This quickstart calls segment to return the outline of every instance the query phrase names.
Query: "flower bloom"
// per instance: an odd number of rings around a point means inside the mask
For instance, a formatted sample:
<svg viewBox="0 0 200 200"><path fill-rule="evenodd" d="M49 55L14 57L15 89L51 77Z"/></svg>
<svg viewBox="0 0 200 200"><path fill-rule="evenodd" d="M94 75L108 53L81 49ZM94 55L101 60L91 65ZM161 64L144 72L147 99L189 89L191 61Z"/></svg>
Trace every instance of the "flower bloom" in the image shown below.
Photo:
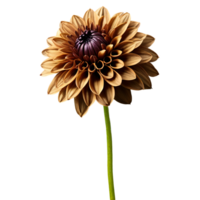
<svg viewBox="0 0 200 200"><path fill-rule="evenodd" d="M132 100L131 90L137 90L150 89L152 86L149 76L157 76L158 72L151 63L158 59L158 55L153 51L149 49L155 39L151 36L137 31L141 23L132 21L129 13L117 13L111 19L109 12L104 6L95 11L89 9L85 14L83 18L75 15L71 18L70 22L62 21L56 36L50 37L47 40L49 47L41 52L48 57L41 65L44 70L40 76L56 74L51 83L48 89L48 94L54 94L59 92L58 97L59 102L63 102L74 98L75 106L77 112L80 116L84 115L92 104L96 100L102 105L109 106L114 99L119 102L125 104L130 104Z"/></svg>

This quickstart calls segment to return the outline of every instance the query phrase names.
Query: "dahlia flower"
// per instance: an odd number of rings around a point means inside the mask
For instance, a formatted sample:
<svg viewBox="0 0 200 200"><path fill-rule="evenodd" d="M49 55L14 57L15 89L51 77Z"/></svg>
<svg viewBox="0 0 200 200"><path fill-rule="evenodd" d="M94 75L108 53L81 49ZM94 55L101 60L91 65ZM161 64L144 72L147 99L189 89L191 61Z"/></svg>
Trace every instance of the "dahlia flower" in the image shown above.
<svg viewBox="0 0 200 200"><path fill-rule="evenodd" d="M48 89L48 94L53 94L58 93L58 101L63 102L74 98L75 106L77 112L81 117L87 112L89 107L97 100L102 106L109 106L114 99L120 103L125 104L130 104L132 100L131 90L137 90L150 89L152 86L149 76L157 76L158 72L151 63L158 59L158 55L153 51L149 49L155 39L151 36L137 31L141 23L132 21L129 13L117 13L111 19L109 12L104 6L95 11L90 9L84 14L83 18L75 15L72 16L70 22L61 21L59 29L56 36L50 37L47 40L49 47L42 51L43 55L48 57L41 65L44 70L40 76L56 74L51 83Z"/></svg>
<svg viewBox="0 0 200 200"><path fill-rule="evenodd" d="M154 84L152 79L161 75L160 70L153 64L161 59L161 55L152 48L157 40L156 36L140 31L143 23L141 21L133 20L133 15L129 12L115 12L113 15L108 8L104 6L100 6L96 9L90 8L86 9L82 16L73 14L69 17L68 21L64 20L60 20L57 28L53 36L48 36L45 40L46 47L40 51L40 55L44 58L39 65L41 69L39 76L44 78L52 76L46 88L46 95L55 96L57 103L65 103L72 99L73 108L76 115L81 119L87 116L92 107L97 103L102 109L102 115L104 127L105 151L105 168L107 192L108 200L117 200L115 173L115 164L114 135L111 114L111 106L115 102L124 105L133 105L134 100L133 95L133 91L143 91L155 89Z"/></svg>

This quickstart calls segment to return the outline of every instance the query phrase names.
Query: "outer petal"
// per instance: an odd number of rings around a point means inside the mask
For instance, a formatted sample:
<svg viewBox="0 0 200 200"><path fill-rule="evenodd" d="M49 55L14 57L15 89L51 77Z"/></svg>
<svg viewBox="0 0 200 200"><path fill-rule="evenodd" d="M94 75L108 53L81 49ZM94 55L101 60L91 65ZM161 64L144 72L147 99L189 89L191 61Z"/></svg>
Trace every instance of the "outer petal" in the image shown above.
<svg viewBox="0 0 200 200"><path fill-rule="evenodd" d="M58 64L58 61L54 61L54 60L50 58L51 59L46 59L41 65L41 67L45 69L50 70L57 65L55 64Z"/></svg>
<svg viewBox="0 0 200 200"><path fill-rule="evenodd" d="M101 104L105 106L109 106L113 100L115 95L115 92L114 87L105 82L104 87L104 88L101 93L101 94L96 96L97 101Z"/></svg>
<svg viewBox="0 0 200 200"><path fill-rule="evenodd" d="M44 71L39 75L42 76L47 76L53 74L55 73L53 73L49 70L44 69Z"/></svg>
<svg viewBox="0 0 200 200"><path fill-rule="evenodd" d="M141 64L141 67L146 71L149 76L153 77L159 75L159 73L154 66L150 63L143 63L145 64Z"/></svg>
<svg viewBox="0 0 200 200"><path fill-rule="evenodd" d="M72 23L64 21L61 21L60 25L60 29L61 33L68 34L68 35L72 35L76 36L75 31L76 33L77 29Z"/></svg>
<svg viewBox="0 0 200 200"><path fill-rule="evenodd" d="M86 70L85 70L81 72L80 72L77 77L76 80L76 86L79 88L83 88L88 82L90 77L90 73Z"/></svg>
<svg viewBox="0 0 200 200"><path fill-rule="evenodd" d="M81 91L81 89L76 87L75 81L74 81L68 85L66 91L66 96L67 100L69 100L76 97Z"/></svg>
<svg viewBox="0 0 200 200"><path fill-rule="evenodd" d="M145 39L143 41L141 45L143 47L149 47L154 43L155 39L155 38L149 35L147 35Z"/></svg>
<svg viewBox="0 0 200 200"><path fill-rule="evenodd" d="M122 56L119 57L119 59L123 60L125 66L130 66L135 65L140 62L142 58L138 55L133 53L129 53L127 54L126 54Z"/></svg>
<svg viewBox="0 0 200 200"><path fill-rule="evenodd" d="M136 74L131 68L124 66L123 68L115 70L121 75L119 76L121 76L123 80L132 80L136 79Z"/></svg>
<svg viewBox="0 0 200 200"><path fill-rule="evenodd" d="M114 70L113 69L114 74L113 78L109 79L105 79L105 81L111 85L117 87L115 86L120 86L122 82L122 77L118 74L120 73L118 73Z"/></svg>
<svg viewBox="0 0 200 200"><path fill-rule="evenodd" d="M125 104L130 104L132 101L132 97L130 89L125 88L121 86L117 87L115 87L115 97L114 99L120 103Z"/></svg>
<svg viewBox="0 0 200 200"><path fill-rule="evenodd" d="M70 21L75 27L81 29L82 30L86 25L85 21L80 17L75 15L73 15Z"/></svg>
<svg viewBox="0 0 200 200"><path fill-rule="evenodd" d="M82 117L84 115L85 115L89 108L85 103L81 92L79 95L74 98L75 108L78 114Z"/></svg>
<svg viewBox="0 0 200 200"><path fill-rule="evenodd" d="M126 40L118 44L115 48L121 50L122 50L123 54L129 53L135 49L136 48L138 48L136 47L142 43L143 42L139 39L135 39L134 41L128 40Z"/></svg>
<svg viewBox="0 0 200 200"><path fill-rule="evenodd" d="M104 24L108 24L110 19L110 15L108 10L104 7L102 7L95 11L95 13L100 17L104 16L102 26L103 27L106 25Z"/></svg>
<svg viewBox="0 0 200 200"><path fill-rule="evenodd" d="M89 85L88 83L83 89L82 92L83 98L87 106L89 106L93 104L95 102L96 98L95 94L90 90Z"/></svg>
<svg viewBox="0 0 200 200"><path fill-rule="evenodd" d="M122 86L128 89L135 90L140 90L145 89L144 85L141 79L137 76L138 77L134 80L128 81L122 81Z"/></svg>
<svg viewBox="0 0 200 200"><path fill-rule="evenodd" d="M86 13L85 13L83 18L89 28L91 26L92 25L87 23L93 23L95 27L97 24L98 26L98 22L99 18L96 12L95 13L92 9L88 9L90 10L86 11ZM90 19L90 21L87 20Z"/></svg>

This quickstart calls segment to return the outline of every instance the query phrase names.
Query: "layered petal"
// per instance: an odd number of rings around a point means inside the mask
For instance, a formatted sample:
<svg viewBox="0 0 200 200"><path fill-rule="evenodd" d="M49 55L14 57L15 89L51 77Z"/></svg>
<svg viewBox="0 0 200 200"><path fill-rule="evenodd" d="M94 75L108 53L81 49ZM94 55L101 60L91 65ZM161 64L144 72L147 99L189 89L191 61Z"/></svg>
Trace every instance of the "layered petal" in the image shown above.
<svg viewBox="0 0 200 200"><path fill-rule="evenodd" d="M135 80L127 81L123 80L122 82L122 86L128 89L135 90L140 90L145 89L145 87L142 81L139 77L138 75L137 78Z"/></svg>
<svg viewBox="0 0 200 200"><path fill-rule="evenodd" d="M120 87L115 87L115 95L114 99L118 102L124 104L130 104L132 101L132 97L130 89L125 88L122 86L118 86Z"/></svg>
<svg viewBox="0 0 200 200"><path fill-rule="evenodd" d="M148 75L144 69L140 66L139 65L137 66L133 66L131 67L139 77L142 81L144 83L145 89L151 89L152 87L151 81Z"/></svg>
<svg viewBox="0 0 200 200"><path fill-rule="evenodd" d="M93 72L95 73L92 73L89 81L89 86L91 90L94 94L99 95L103 89L104 85L104 80L102 76L97 72Z"/></svg>
<svg viewBox="0 0 200 200"><path fill-rule="evenodd" d="M87 106L89 106L93 104L96 99L96 95L90 90L89 85L88 83L83 89L82 92L83 98Z"/></svg>
<svg viewBox="0 0 200 200"><path fill-rule="evenodd" d="M115 48L120 50L124 53L122 54L126 54L129 53L139 46L142 42L140 39L135 39L131 40L126 40L118 44Z"/></svg>
<svg viewBox="0 0 200 200"><path fill-rule="evenodd" d="M123 60L124 64L124 66L130 66L138 64L142 59L139 55L132 53L128 53L124 55L119 57L119 59Z"/></svg>
<svg viewBox="0 0 200 200"><path fill-rule="evenodd" d="M129 67L124 66L123 68L115 70L120 74L120 75L122 78L122 80L132 80L136 79L136 73L133 71L135 70L133 70Z"/></svg>
<svg viewBox="0 0 200 200"><path fill-rule="evenodd" d="M74 100L75 108L78 114L82 117L84 115L85 115L89 108L86 104L83 98L82 93L79 94L79 95L74 98Z"/></svg>
<svg viewBox="0 0 200 200"><path fill-rule="evenodd" d="M107 24L108 24L110 19L110 15L108 10L104 7L102 7L98 9L94 12L100 17L104 16L103 17L103 20L102 27L104 27L106 23Z"/></svg>
<svg viewBox="0 0 200 200"><path fill-rule="evenodd" d="M78 30L77 29L72 23L64 21L61 21L60 25L60 29L61 33L68 34L68 35L72 35L76 36L76 33L74 33Z"/></svg>
<svg viewBox="0 0 200 200"><path fill-rule="evenodd" d="M109 106L113 100L115 95L115 92L114 87L109 84L105 82L104 87L101 93L99 94L101 95L97 95L96 98L98 102L104 106Z"/></svg>
<svg viewBox="0 0 200 200"><path fill-rule="evenodd" d="M86 24L84 20L80 17L75 15L73 15L70 21L75 27L80 29L83 30L85 29Z"/></svg>

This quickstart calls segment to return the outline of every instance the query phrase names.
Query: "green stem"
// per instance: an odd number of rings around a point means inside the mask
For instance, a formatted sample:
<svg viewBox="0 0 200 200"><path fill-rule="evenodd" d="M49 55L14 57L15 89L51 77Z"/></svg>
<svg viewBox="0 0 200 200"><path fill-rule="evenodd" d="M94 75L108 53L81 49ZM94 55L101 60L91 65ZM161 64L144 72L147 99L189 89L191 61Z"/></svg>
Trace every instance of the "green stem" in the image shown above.
<svg viewBox="0 0 200 200"><path fill-rule="evenodd" d="M110 200L115 200L114 184L113 177L113 167L112 160L113 162L112 155L112 139L111 128L109 115L109 111L108 107L104 106L104 112L106 128L107 136L107 164L108 176L108 180L110 196Z"/></svg>

